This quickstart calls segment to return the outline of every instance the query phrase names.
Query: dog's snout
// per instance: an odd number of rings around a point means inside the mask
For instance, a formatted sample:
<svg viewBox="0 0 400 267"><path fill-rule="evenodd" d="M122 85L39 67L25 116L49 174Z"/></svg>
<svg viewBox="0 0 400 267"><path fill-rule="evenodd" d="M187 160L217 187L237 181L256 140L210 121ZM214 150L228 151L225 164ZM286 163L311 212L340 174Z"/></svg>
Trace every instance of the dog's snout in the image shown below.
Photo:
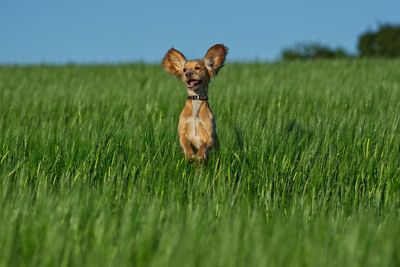
<svg viewBox="0 0 400 267"><path fill-rule="evenodd" d="M185 74L186 77L188 78L192 77L193 73L192 71L187 71Z"/></svg>

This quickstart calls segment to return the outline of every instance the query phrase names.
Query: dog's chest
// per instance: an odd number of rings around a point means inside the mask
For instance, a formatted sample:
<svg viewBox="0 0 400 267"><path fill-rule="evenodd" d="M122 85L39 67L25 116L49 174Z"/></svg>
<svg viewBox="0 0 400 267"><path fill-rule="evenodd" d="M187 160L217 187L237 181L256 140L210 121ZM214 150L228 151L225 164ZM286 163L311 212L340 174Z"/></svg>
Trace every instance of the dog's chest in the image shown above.
<svg viewBox="0 0 400 267"><path fill-rule="evenodd" d="M192 116L197 117L199 116L199 113L202 102L199 100L193 100L192 103Z"/></svg>
<svg viewBox="0 0 400 267"><path fill-rule="evenodd" d="M200 109L201 107L202 101L197 100L193 100L192 103L192 113L190 117L188 118L186 122L189 129L189 134L188 138L191 142L196 148L199 148L201 144L200 127L203 127L201 119L199 116Z"/></svg>

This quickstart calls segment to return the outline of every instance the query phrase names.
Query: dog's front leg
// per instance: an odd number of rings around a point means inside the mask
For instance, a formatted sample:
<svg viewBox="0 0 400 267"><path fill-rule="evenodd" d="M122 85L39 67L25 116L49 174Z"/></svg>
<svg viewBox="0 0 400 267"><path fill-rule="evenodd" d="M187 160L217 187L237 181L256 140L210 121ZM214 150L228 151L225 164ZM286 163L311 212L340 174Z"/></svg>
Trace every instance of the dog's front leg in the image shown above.
<svg viewBox="0 0 400 267"><path fill-rule="evenodd" d="M203 143L199 148L199 150L197 152L197 158L200 160L205 161L207 156L208 149L207 148L207 144Z"/></svg>
<svg viewBox="0 0 400 267"><path fill-rule="evenodd" d="M213 147L214 143L214 142L210 137L210 139L203 143L202 143L197 152L197 158L202 161L206 161L207 159L208 151Z"/></svg>
<svg viewBox="0 0 400 267"><path fill-rule="evenodd" d="M214 137L216 136L215 131L215 124L213 123L212 116L211 112L205 112L206 110L204 112L200 114L201 118L202 118L200 127L198 128L200 136L201 136L202 142L197 152L196 157L198 160L202 161L206 161L207 159L208 153L212 148L215 144L215 140Z"/></svg>
<svg viewBox="0 0 400 267"><path fill-rule="evenodd" d="M179 135L180 143L181 146L186 159L189 160L193 160L195 156L195 155L192 148L190 143L187 139L184 132L182 134L180 131Z"/></svg>

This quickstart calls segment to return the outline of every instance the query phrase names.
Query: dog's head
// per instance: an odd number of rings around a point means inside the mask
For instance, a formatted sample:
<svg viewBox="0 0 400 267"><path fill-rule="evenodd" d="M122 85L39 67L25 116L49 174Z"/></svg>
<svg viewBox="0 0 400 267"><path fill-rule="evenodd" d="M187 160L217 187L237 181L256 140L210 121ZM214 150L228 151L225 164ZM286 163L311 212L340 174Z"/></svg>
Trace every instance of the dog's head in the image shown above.
<svg viewBox="0 0 400 267"><path fill-rule="evenodd" d="M167 72L181 79L189 90L193 90L195 91L201 88L207 88L211 78L215 77L224 64L228 49L223 44L217 44L209 48L203 59L199 60L191 60L187 61L184 55L176 49L172 48L168 51L163 59L162 64Z"/></svg>

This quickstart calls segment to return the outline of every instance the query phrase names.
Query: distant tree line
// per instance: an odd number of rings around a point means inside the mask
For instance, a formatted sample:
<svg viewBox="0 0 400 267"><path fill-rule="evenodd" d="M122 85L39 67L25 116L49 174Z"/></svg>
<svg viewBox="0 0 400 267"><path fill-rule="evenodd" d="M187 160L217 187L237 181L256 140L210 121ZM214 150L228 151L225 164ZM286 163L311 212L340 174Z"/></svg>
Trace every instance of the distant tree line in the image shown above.
<svg viewBox="0 0 400 267"><path fill-rule="evenodd" d="M294 46L283 49L281 56L283 60L296 60L319 59L334 59L356 57L382 57L391 58L400 57L400 25L383 24L375 31L371 31L369 30L360 35L357 45L358 53L357 55L353 55L342 48L334 48L318 43L299 43L294 45Z"/></svg>
<svg viewBox="0 0 400 267"><path fill-rule="evenodd" d="M293 60L318 59L328 59L341 58L345 58L351 56L342 48L336 48L334 49L322 44L316 43L296 43L293 47L287 48L282 51L282 58L285 60Z"/></svg>

